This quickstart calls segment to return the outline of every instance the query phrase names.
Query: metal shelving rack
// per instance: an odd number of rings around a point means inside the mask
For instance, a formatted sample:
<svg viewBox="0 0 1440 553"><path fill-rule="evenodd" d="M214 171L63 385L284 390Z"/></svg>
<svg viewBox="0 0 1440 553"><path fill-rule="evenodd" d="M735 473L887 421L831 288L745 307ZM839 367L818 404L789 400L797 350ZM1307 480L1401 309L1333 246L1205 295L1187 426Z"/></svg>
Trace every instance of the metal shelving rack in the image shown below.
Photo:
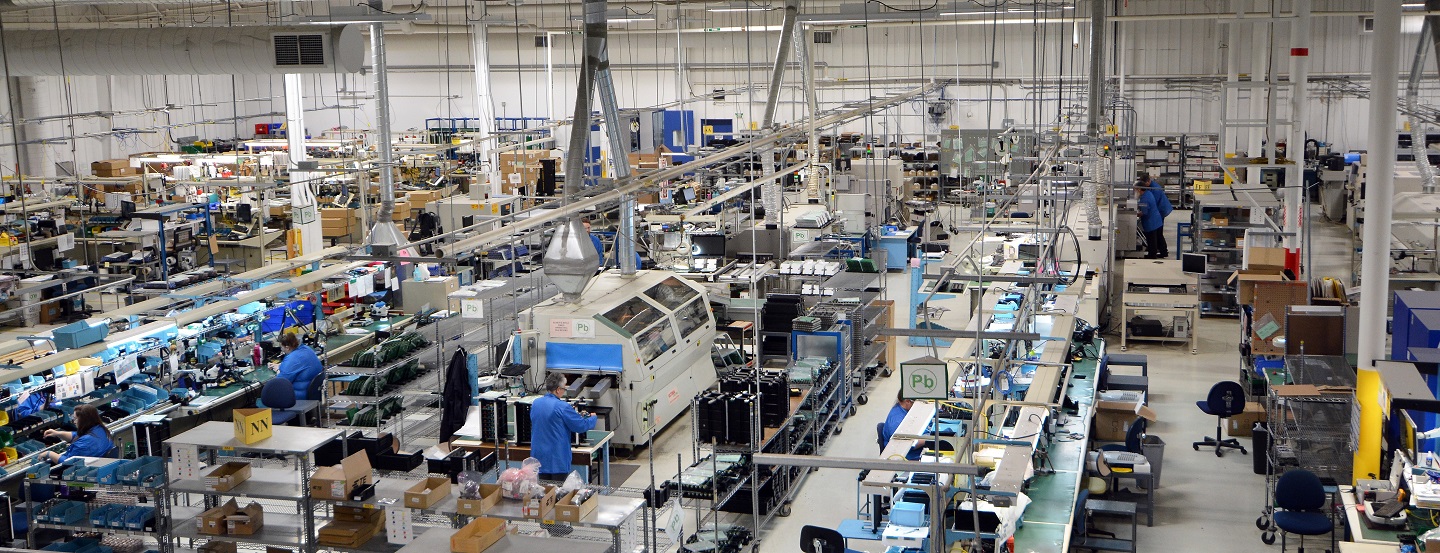
<svg viewBox="0 0 1440 553"><path fill-rule="evenodd" d="M38 481L26 478L23 482L27 518L30 529L44 529L65 531L77 534L91 534L154 539L160 551L167 551L171 517L166 509L167 505L163 500L164 490L161 486L148 487L144 486L51 480ZM50 506L66 500L62 498L53 498L44 502L33 502L34 493L30 486L38 483L69 486L97 492L95 497L87 503L86 517L83 524L70 525L36 521L36 514L42 506ZM134 505L141 499L147 499L154 508L155 529L150 531L104 527L97 527L90 524L90 513L100 505L116 503ZM32 533L27 540L27 546L32 549L40 549L42 545L35 542Z"/></svg>
<svg viewBox="0 0 1440 553"><path fill-rule="evenodd" d="M1272 385L1265 396L1269 436L1266 454L1266 496L1261 516L1256 522L1266 543L1273 543L1277 527L1273 523L1275 488L1280 478L1287 470L1300 469L1312 472L1321 478L1343 483L1351 482L1353 457L1358 443L1359 408L1353 393L1327 393L1303 396L1283 395ZM1355 388L1356 375L1344 356L1286 355L1286 382L1290 384L1307 384Z"/></svg>
<svg viewBox="0 0 1440 553"><path fill-rule="evenodd" d="M1212 195L1195 198L1192 211L1190 251L1207 255L1207 272L1198 278L1198 291L1201 303L1200 312L1202 316L1219 316L1238 317L1240 313L1236 289L1226 282L1231 274L1242 267L1245 240L1247 231L1270 231L1264 222L1267 216L1273 218L1280 208L1279 202L1267 196L1267 201L1258 207L1246 200L1223 199ZM1221 224L1214 219L1218 216L1226 220Z"/></svg>
<svg viewBox="0 0 1440 553"><path fill-rule="evenodd" d="M313 469L313 453L322 446L340 437L341 433L333 429L277 426L272 428L273 436L247 445L234 438L233 424L227 422L207 422L191 430L166 440L168 462L174 463L177 447L195 448L198 459L213 468L222 456L233 456L247 453L282 456L294 463L293 470L252 467L252 477L229 491L220 492L207 489L201 477L168 480L164 488L164 495L172 521L171 550L181 540L195 541L216 539L244 543L294 547L299 551L309 553L316 551L315 500L310 497L309 482ZM267 509L263 527L256 534L237 536L200 534L191 520L205 510L220 505L220 497L241 497L296 505L295 515ZM199 507L189 504L188 497L197 495L203 498ZM178 503L183 496L185 503Z"/></svg>

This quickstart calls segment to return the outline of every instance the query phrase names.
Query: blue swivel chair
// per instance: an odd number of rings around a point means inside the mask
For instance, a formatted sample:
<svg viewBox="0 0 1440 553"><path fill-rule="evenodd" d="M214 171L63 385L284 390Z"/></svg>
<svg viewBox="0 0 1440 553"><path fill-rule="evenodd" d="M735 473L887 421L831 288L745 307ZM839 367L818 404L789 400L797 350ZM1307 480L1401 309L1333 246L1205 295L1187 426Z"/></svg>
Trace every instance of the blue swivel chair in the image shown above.
<svg viewBox="0 0 1440 553"><path fill-rule="evenodd" d="M272 425L284 425L295 419L299 415L298 411L291 410L296 404L293 385L288 379L276 377L271 379L264 384L261 391L261 400L266 407L272 410Z"/></svg>
<svg viewBox="0 0 1440 553"><path fill-rule="evenodd" d="M1130 425L1127 430L1125 442L1123 444L1117 443L1107 444L1100 447L1101 451L1116 451L1143 454L1142 446L1148 425L1147 419L1141 418L1136 418Z"/></svg>
<svg viewBox="0 0 1440 553"><path fill-rule="evenodd" d="M1230 417L1244 412L1246 400L1244 388L1238 383L1231 381L1223 381L1215 384L1210 390L1206 400L1195 402L1200 410L1205 413L1217 417L1216 437L1206 437L1201 441L1194 442L1191 447L1197 451L1203 446L1208 447L1214 447L1216 457L1222 456L1225 448L1238 449L1244 454L1249 454L1238 440L1233 438L1225 439L1222 434L1223 420Z"/></svg>
<svg viewBox="0 0 1440 553"><path fill-rule="evenodd" d="M806 525L801 529L800 546L803 553L860 553L847 548L845 539L837 530L810 525Z"/></svg>
<svg viewBox="0 0 1440 553"><path fill-rule="evenodd" d="M877 444L882 452L883 452L885 446L884 435L884 430L885 422L880 422L876 424L877 436Z"/></svg>
<svg viewBox="0 0 1440 553"><path fill-rule="evenodd" d="M1304 553L1304 537L1329 534L1333 536L1334 522L1325 510L1327 506L1327 495L1320 480L1314 473L1299 468L1284 473L1279 480L1274 491L1276 504L1279 509L1273 514L1273 522L1281 530L1282 552L1287 548L1286 534L1293 533L1301 536L1300 552Z"/></svg>

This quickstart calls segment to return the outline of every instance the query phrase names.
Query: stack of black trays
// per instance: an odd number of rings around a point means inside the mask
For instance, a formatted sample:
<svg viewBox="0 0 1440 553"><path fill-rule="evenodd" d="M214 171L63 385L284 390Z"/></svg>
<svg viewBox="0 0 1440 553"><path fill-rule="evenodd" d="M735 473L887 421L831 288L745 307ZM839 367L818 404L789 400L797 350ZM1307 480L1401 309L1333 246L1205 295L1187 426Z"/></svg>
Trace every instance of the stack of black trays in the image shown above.
<svg viewBox="0 0 1440 553"><path fill-rule="evenodd" d="M758 377L755 370L737 370L721 378L719 385L722 392L749 392L757 395L759 400L762 426L769 428L784 426L790 414L788 373L784 371L759 371Z"/></svg>

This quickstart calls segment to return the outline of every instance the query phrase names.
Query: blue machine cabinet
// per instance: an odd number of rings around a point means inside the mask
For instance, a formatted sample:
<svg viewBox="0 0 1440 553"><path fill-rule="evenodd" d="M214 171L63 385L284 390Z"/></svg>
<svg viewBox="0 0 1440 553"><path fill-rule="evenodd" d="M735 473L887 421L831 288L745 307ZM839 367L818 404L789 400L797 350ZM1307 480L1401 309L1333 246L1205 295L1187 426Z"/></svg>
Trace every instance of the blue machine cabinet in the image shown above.
<svg viewBox="0 0 1440 553"><path fill-rule="evenodd" d="M880 234L878 248L886 251L886 270L902 270L908 265L910 254L910 239L917 231L917 227L911 227L903 230L889 231Z"/></svg>

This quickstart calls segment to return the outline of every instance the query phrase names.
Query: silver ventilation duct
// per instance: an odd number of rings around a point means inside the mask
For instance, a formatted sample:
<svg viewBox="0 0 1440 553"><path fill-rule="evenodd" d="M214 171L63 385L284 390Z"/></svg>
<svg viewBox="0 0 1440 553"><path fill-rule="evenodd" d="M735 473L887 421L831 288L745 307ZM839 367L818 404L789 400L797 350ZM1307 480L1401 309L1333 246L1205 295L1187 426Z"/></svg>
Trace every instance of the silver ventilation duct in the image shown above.
<svg viewBox="0 0 1440 553"><path fill-rule="evenodd" d="M10 31L5 34L6 61L10 76L113 75L160 75L171 74L221 75L311 74L361 71L363 64L364 40L357 26L303 26L209 27L82 30L44 31Z"/></svg>
<svg viewBox="0 0 1440 553"><path fill-rule="evenodd" d="M571 216L563 223L558 225L543 258L544 273L560 289L565 300L571 302L577 301L599 268L600 257L579 219Z"/></svg>

